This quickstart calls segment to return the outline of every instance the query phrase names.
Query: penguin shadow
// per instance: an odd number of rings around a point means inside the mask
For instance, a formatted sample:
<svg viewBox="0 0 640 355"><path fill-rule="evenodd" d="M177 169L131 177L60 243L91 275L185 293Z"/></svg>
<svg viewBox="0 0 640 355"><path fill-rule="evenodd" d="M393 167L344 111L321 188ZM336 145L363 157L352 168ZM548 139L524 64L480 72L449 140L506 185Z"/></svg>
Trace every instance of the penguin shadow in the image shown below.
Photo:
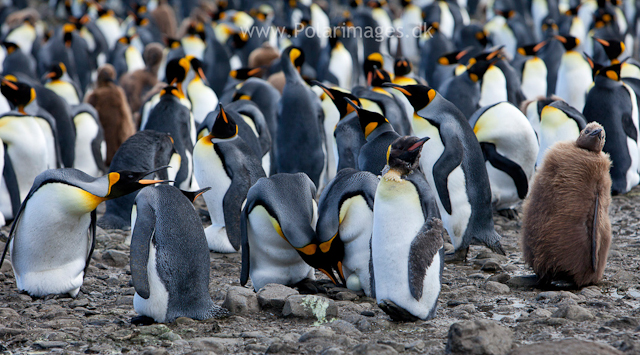
<svg viewBox="0 0 640 355"><path fill-rule="evenodd" d="M534 274L532 275L514 276L510 280L518 279L518 283L520 284L520 288L532 290L537 289L544 291L575 291L580 290L584 287L587 287L591 285L579 286L567 276L559 275L554 276L554 278L540 278Z"/></svg>

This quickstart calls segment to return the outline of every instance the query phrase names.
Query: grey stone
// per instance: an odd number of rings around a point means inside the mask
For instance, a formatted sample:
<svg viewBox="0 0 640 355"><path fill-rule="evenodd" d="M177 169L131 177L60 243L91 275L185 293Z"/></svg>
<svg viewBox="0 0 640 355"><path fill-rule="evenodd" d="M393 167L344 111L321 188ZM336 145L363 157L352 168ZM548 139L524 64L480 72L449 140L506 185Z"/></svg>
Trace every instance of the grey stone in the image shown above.
<svg viewBox="0 0 640 355"><path fill-rule="evenodd" d="M287 343L278 342L274 342L270 344L265 353L268 354L279 354L298 353L298 348L292 345Z"/></svg>
<svg viewBox="0 0 640 355"><path fill-rule="evenodd" d="M509 286L515 288L531 288L537 286L538 280L537 282L537 278L534 274L530 276L515 276L510 278L506 283Z"/></svg>
<svg viewBox="0 0 640 355"><path fill-rule="evenodd" d="M346 353L338 347L330 347L328 348L323 350L320 354L321 355L342 355Z"/></svg>
<svg viewBox="0 0 640 355"><path fill-rule="evenodd" d="M170 330L166 325L162 324L151 324L153 325L138 327L138 331L140 335L145 335L158 336L165 333L169 332Z"/></svg>
<svg viewBox="0 0 640 355"><path fill-rule="evenodd" d="M346 321L339 319L337 319L327 324L327 326L328 326L336 332L340 334L346 335L350 335L361 334L361 332L352 324Z"/></svg>
<svg viewBox="0 0 640 355"><path fill-rule="evenodd" d="M129 264L129 255L123 252L115 250L109 250L103 251L102 256L103 262L108 265L114 267L124 267Z"/></svg>
<svg viewBox="0 0 640 355"><path fill-rule="evenodd" d="M9 258L5 258L5 259L1 266L0 267L0 272L5 273L6 273L12 270L12 266L10 261ZM4 251L4 248L3 249Z"/></svg>
<svg viewBox="0 0 640 355"><path fill-rule="evenodd" d="M287 298L281 314L285 317L296 317L310 319L316 319L321 322L324 322L330 320L338 316L338 309L335 301L324 297L312 295L292 295Z"/></svg>
<svg viewBox="0 0 640 355"><path fill-rule="evenodd" d="M119 306L127 306L131 307L133 304L133 302L134 296L120 296L116 298L116 300L115 304Z"/></svg>
<svg viewBox="0 0 640 355"><path fill-rule="evenodd" d="M144 355L162 355L169 354L169 353L166 349L162 348L151 347L147 347L143 349L142 348L141 354Z"/></svg>
<svg viewBox="0 0 640 355"><path fill-rule="evenodd" d="M626 317L621 317L613 320L607 321L604 326L607 326L618 329L634 329L638 327L639 326L639 322L637 318L632 317L628 317L624 316Z"/></svg>
<svg viewBox="0 0 640 355"><path fill-rule="evenodd" d="M38 342L34 342L34 345L38 347L43 349L60 348L66 347L69 343L62 341L36 341Z"/></svg>
<svg viewBox="0 0 640 355"><path fill-rule="evenodd" d="M388 345L381 344L375 343L366 343L357 345L353 348L351 353L354 355L394 355L398 353L394 348Z"/></svg>
<svg viewBox="0 0 640 355"><path fill-rule="evenodd" d="M247 332L242 332L240 335L240 337L245 338L266 338L266 336L263 332L257 331L249 331Z"/></svg>
<svg viewBox="0 0 640 355"><path fill-rule="evenodd" d="M564 305L559 307L557 311L552 314L552 317L557 318L563 318L579 322L584 321L591 320L595 319L594 315L587 309L584 308L577 305Z"/></svg>
<svg viewBox="0 0 640 355"><path fill-rule="evenodd" d="M476 320L457 323L452 324L449 330L448 337L448 341L445 350L447 354L460 354L471 355L475 354L492 355L501 355L505 354L512 348L513 340L513 332L507 328L503 327L492 321L488 320Z"/></svg>
<svg viewBox="0 0 640 355"><path fill-rule="evenodd" d="M405 348L404 344L398 343L393 341L385 340L379 340L378 343L381 344L386 345L391 347L398 352L402 352L406 349Z"/></svg>
<svg viewBox="0 0 640 355"><path fill-rule="evenodd" d="M486 280L489 281L493 281L505 284L506 283L508 282L510 278L511 278L509 274L505 273L500 273L491 276Z"/></svg>
<svg viewBox="0 0 640 355"><path fill-rule="evenodd" d="M551 354L556 355L572 355L576 354L585 355L622 355L623 353L605 344L589 341L573 339L565 339L565 340L546 342L521 346L513 350L509 355L547 355Z"/></svg>
<svg viewBox="0 0 640 355"><path fill-rule="evenodd" d="M527 316L530 318L547 318L551 317L552 313L545 309L539 308L534 310Z"/></svg>
<svg viewBox="0 0 640 355"><path fill-rule="evenodd" d="M19 318L19 314L14 310L10 308L0 308L0 319L8 321L15 320Z"/></svg>
<svg viewBox="0 0 640 355"><path fill-rule="evenodd" d="M502 270L502 269L501 265L497 262L493 260L488 260L482 265L481 270L483 271L490 272L494 272L494 273Z"/></svg>
<svg viewBox="0 0 640 355"><path fill-rule="evenodd" d="M213 351L219 354L226 353L227 349L220 339L216 338L197 338L190 341L191 348L194 350L198 350Z"/></svg>
<svg viewBox="0 0 640 355"><path fill-rule="evenodd" d="M500 294L507 294L511 291L510 290L509 286L506 285L498 282L492 281L487 281L484 286L484 289L490 292Z"/></svg>
<svg viewBox="0 0 640 355"><path fill-rule="evenodd" d="M182 339L181 336L170 331L160 335L158 338L162 340L167 340L173 342L177 341Z"/></svg>
<svg viewBox="0 0 640 355"><path fill-rule="evenodd" d="M270 309L278 312L282 310L285 304L287 297L294 295L299 295L298 291L292 288L279 284L267 284L257 292L257 297L259 304L262 309Z"/></svg>
<svg viewBox="0 0 640 355"><path fill-rule="evenodd" d="M357 299L358 297L355 293L342 291L340 292L339 292L334 296L336 300L349 301L353 301Z"/></svg>
<svg viewBox="0 0 640 355"><path fill-rule="evenodd" d="M64 319L56 319L45 323L45 326L55 329L68 328L82 328L82 324L79 320L75 319L66 319L62 318Z"/></svg>
<svg viewBox="0 0 640 355"><path fill-rule="evenodd" d="M328 327L322 326L320 326L312 329L306 333L302 334L298 341L301 342L305 342L315 338L330 338L334 336L335 334L334 330Z"/></svg>
<svg viewBox="0 0 640 355"><path fill-rule="evenodd" d="M234 314L252 314L260 311L260 306L256 295L253 290L237 286L232 286L227 291L225 299L222 306Z"/></svg>
<svg viewBox="0 0 640 355"><path fill-rule="evenodd" d="M580 296L581 294L587 298L594 298L602 296L602 293L599 287L595 286L589 286L591 287L587 287L583 288L580 292Z"/></svg>

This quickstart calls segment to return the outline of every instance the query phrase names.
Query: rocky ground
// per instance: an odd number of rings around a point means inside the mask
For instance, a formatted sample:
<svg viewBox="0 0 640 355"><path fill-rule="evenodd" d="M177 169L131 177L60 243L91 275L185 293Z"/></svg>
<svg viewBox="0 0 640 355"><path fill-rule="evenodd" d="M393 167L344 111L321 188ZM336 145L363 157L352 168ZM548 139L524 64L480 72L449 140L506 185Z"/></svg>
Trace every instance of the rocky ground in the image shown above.
<svg viewBox="0 0 640 355"><path fill-rule="evenodd" d="M315 296L297 295L298 291L282 286L271 286L256 295L251 288L239 288L240 254L211 254L211 273L210 292L215 301L230 308L235 313L226 319L202 321L180 318L171 325L132 326L129 319L137 315L132 307L134 290L130 285L128 247L123 243L127 232L99 230L93 260L80 293L76 299L55 296L39 299L18 292L10 265L6 261L0 270L0 350L6 353L142 353L152 354L175 353L214 353L389 354L404 353L443 354L446 348L453 353L484 354L552 354L554 347L580 354L640 354L640 285L640 244L638 222L640 218L640 189L636 188L627 195L614 197L610 212L613 229L613 242L604 279L599 285L575 290L541 290L531 286L524 276L532 272L523 262L519 246L521 222L495 215L496 229L502 234L507 256L498 256L481 247L472 247L467 263L446 265L436 319L427 322L395 323L377 307L374 300L341 288L327 286L326 294ZM579 342L549 343L566 338L595 341L606 346ZM526 345L538 343L538 350Z"/></svg>

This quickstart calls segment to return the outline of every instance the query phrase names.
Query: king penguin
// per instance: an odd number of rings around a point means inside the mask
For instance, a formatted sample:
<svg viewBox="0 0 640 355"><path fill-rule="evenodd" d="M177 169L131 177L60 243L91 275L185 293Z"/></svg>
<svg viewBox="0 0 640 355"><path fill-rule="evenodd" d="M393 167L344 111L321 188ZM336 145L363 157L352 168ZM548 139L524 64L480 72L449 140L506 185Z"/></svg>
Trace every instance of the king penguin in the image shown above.
<svg viewBox="0 0 640 355"><path fill-rule="evenodd" d="M265 176L260 161L252 150L238 134L238 124L227 114L221 104L220 109L209 134L198 141L194 149L194 174L199 186L213 188L203 195L213 224L205 229L206 238L211 251L225 253L233 253L239 250L241 240L240 229L240 219L243 203L251 186L255 184L258 179Z"/></svg>
<svg viewBox="0 0 640 355"><path fill-rule="evenodd" d="M537 44L517 48L520 55L529 57L524 62L521 75L522 76L521 85L522 92L527 100L532 100L538 97L545 97L547 94L547 67L543 60L538 55L538 51L547 43L544 41Z"/></svg>
<svg viewBox="0 0 640 355"><path fill-rule="evenodd" d="M430 186L434 191L443 224L449 234L455 250L454 255L449 255L450 260L465 260L469 245L474 242L484 244L495 252L505 254L500 242L500 236L495 230L492 216L490 183L479 143L467 120L456 107L428 86L416 85L406 86L386 85L398 89L408 98L414 109L413 129L417 134L431 137L424 147L425 154L421 155L420 164Z"/></svg>
<svg viewBox="0 0 640 355"><path fill-rule="evenodd" d="M583 110L587 91L593 82L592 77L592 69L588 62L581 54L573 49L579 44L579 39L569 36L556 36L556 39L563 43L566 51L562 57L558 71L556 81L555 94L566 101L570 105L574 107L579 111Z"/></svg>
<svg viewBox="0 0 640 355"><path fill-rule="evenodd" d="M65 99L68 104L72 106L80 104L82 96L79 89L68 74L67 69L64 63L60 62L53 65L50 70L44 77L49 80L43 85Z"/></svg>
<svg viewBox="0 0 640 355"><path fill-rule="evenodd" d="M542 162L547 150L555 143L559 141L574 140L578 137L580 132L586 125L586 119L578 110L561 100L558 100L545 105L538 114L540 118L538 131L539 151L536 164L540 165Z"/></svg>
<svg viewBox="0 0 640 355"><path fill-rule="evenodd" d="M270 283L294 285L307 280L314 280L315 276L312 268L302 259L301 255L310 256L316 252L317 245L313 243L315 232L314 227L317 220L317 207L315 200L316 189L311 179L304 173L290 174L283 173L260 179L248 192L241 219L242 251L242 266L240 283L244 286L250 277L255 291Z"/></svg>
<svg viewBox="0 0 640 355"><path fill-rule="evenodd" d="M147 185L163 182L159 180L143 180L154 171L143 172L119 171L97 178L92 177L76 169L51 169L39 174L17 214L9 235L9 240L4 250L1 262L9 250L18 289L36 297L41 297L51 294L68 294L75 297L78 293L89 265L95 244L96 226L96 208L103 201L125 195Z"/></svg>
<svg viewBox="0 0 640 355"><path fill-rule="evenodd" d="M423 208L425 204L418 188L406 177L414 171L419 171L420 153L424 144L430 137L421 138L406 136L397 139L389 148L387 157L388 163L375 193L371 247L376 304L394 320L406 321L427 320L435 316L441 285L442 272L444 268L444 247L442 222Z"/></svg>
<svg viewBox="0 0 640 355"><path fill-rule="evenodd" d="M228 311L214 303L209 293L210 269L210 259L205 236L199 216L189 199L176 187L169 185L159 185L141 189L135 200L137 214L132 221L130 263L132 283L136 291L133 300L134 310L141 315L131 320L134 324L144 322L147 317L161 323L170 323L179 317L186 317L198 320L228 316Z"/></svg>

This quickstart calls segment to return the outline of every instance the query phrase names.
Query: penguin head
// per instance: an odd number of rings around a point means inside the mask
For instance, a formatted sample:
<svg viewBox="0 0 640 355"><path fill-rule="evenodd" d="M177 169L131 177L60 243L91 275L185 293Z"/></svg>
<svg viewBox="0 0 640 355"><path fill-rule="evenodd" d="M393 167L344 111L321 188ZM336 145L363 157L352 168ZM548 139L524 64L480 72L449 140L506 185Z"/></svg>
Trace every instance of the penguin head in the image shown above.
<svg viewBox="0 0 640 355"><path fill-rule="evenodd" d="M450 65L459 63L460 60L468 53L469 49L464 49L466 50L457 51L448 53L441 56L438 60L438 64L443 65Z"/></svg>
<svg viewBox="0 0 640 355"><path fill-rule="evenodd" d="M167 165L156 169L144 172L136 172L125 170L116 172L112 172L107 175L109 184L108 192L105 198L110 199L124 196L148 185L152 185L158 183L169 182L165 180L160 180L144 179L144 177L163 169L169 168Z"/></svg>
<svg viewBox="0 0 640 355"><path fill-rule="evenodd" d="M558 34L559 28L556 22L553 18L548 16L543 22L541 25L542 32L544 33L546 38L549 38L554 36Z"/></svg>
<svg viewBox="0 0 640 355"><path fill-rule="evenodd" d="M97 79L97 84L98 86L102 86L106 85L110 83L115 83L116 75L116 71L114 67L110 64L106 64L102 65L98 70Z"/></svg>
<svg viewBox="0 0 640 355"><path fill-rule="evenodd" d="M477 82L481 80L488 69L497 62L501 58L495 57L489 60L474 60L474 58L471 58L466 72L469 77L473 82Z"/></svg>
<svg viewBox="0 0 640 355"><path fill-rule="evenodd" d="M187 191L180 189L183 195L193 203L195 203L196 199L204 193L210 190L212 188L210 187L206 187L195 191Z"/></svg>
<svg viewBox="0 0 640 355"><path fill-rule="evenodd" d="M389 121L383 116L376 112L366 110L359 106L349 99L345 97L346 102L355 109L358 116L361 127L365 137L366 138L378 128L382 125L389 124Z"/></svg>
<svg viewBox="0 0 640 355"><path fill-rule="evenodd" d="M219 139L230 139L236 137L238 133L238 127L235 121L226 113L222 104L219 104L219 112L212 126L209 134L206 138L210 139L214 138Z"/></svg>
<svg viewBox="0 0 640 355"><path fill-rule="evenodd" d="M315 249L315 252L309 255L299 250L299 254L306 263L312 267L324 273L335 285L346 286L346 281L342 267L342 262L344 258L344 244L338 234L337 232L330 240L317 244L312 244L311 250Z"/></svg>
<svg viewBox="0 0 640 355"><path fill-rule="evenodd" d="M202 63L200 60L195 57L191 57L193 58L190 58L190 63L191 69L192 67L194 71L196 76L200 78L201 80L206 81L206 77L203 70Z"/></svg>
<svg viewBox="0 0 640 355"><path fill-rule="evenodd" d="M570 51L575 49L580 43L580 41L578 38L570 36L563 36L557 35L553 37L563 44L563 45L566 51Z"/></svg>
<svg viewBox="0 0 640 355"><path fill-rule="evenodd" d="M45 78L48 79L55 80L59 80L67 71L65 64L61 62L58 63L54 64L53 64L47 74L45 74Z"/></svg>
<svg viewBox="0 0 640 355"><path fill-rule="evenodd" d="M179 90L176 86L168 85L163 88L160 92L160 98L162 98L166 96L169 97L174 97L178 99L180 99L184 98L184 95L181 90Z"/></svg>
<svg viewBox="0 0 640 355"><path fill-rule="evenodd" d="M291 46L287 48L283 54L283 56L286 56L291 62L298 72L299 74L301 71L302 65L304 64L305 58L304 52L303 52L301 48L293 46Z"/></svg>
<svg viewBox="0 0 640 355"><path fill-rule="evenodd" d="M401 57L396 59L394 65L394 74L396 77L409 75L412 71L412 65L410 61L406 58L405 57Z"/></svg>
<svg viewBox="0 0 640 355"><path fill-rule="evenodd" d="M165 37L165 43L168 48L172 50L179 49L181 46L181 41L178 39L173 38L169 37Z"/></svg>
<svg viewBox="0 0 640 355"><path fill-rule="evenodd" d="M7 55L9 55L15 52L19 47L18 45L12 42L3 41L2 44L2 45L5 49L7 53Z"/></svg>
<svg viewBox="0 0 640 355"><path fill-rule="evenodd" d="M607 67L604 67L598 70L596 77L599 76L605 77L612 80L616 81L620 81L621 77L621 69L624 62L624 59L623 61L616 64L611 65Z"/></svg>
<svg viewBox="0 0 640 355"><path fill-rule="evenodd" d="M429 105L435 98L437 94L435 90L425 85L407 85L403 86L395 84L387 83L381 86L393 88L403 93L416 112L420 111Z"/></svg>
<svg viewBox="0 0 640 355"><path fill-rule="evenodd" d="M384 60L382 55L378 52L374 52L368 56L365 60L363 64L364 73L367 80L368 85L371 86L371 82L375 73L375 68L381 69L384 65Z"/></svg>
<svg viewBox="0 0 640 355"><path fill-rule="evenodd" d="M230 43L233 48L238 49L244 48L246 44L247 44L249 40L249 36L247 32L243 31L236 31L231 35L230 39L231 43Z"/></svg>
<svg viewBox="0 0 640 355"><path fill-rule="evenodd" d="M474 35L475 38L483 48L487 46L489 44L489 40L487 31L483 29L476 31Z"/></svg>
<svg viewBox="0 0 640 355"><path fill-rule="evenodd" d="M598 9L597 9L593 16L594 17L593 26L596 29L600 29L611 26L615 23L616 17L615 13L603 7Z"/></svg>
<svg viewBox="0 0 640 355"><path fill-rule="evenodd" d="M137 14L139 15L134 15L135 21L136 26L140 27L144 27L149 25L150 22L148 18L144 16L141 15L143 14Z"/></svg>
<svg viewBox="0 0 640 355"><path fill-rule="evenodd" d="M165 77L168 84L173 85L180 85L185 79L191 67L190 61L191 57L187 56L182 58L176 58L168 62L166 66L165 73Z"/></svg>
<svg viewBox="0 0 640 355"><path fill-rule="evenodd" d="M388 83L391 82L391 78L388 72L385 70L374 67L373 74L372 76L371 74L369 85L373 87L381 87L384 83Z"/></svg>
<svg viewBox="0 0 640 355"><path fill-rule="evenodd" d="M625 44L621 41L613 39L606 40L604 39L594 37L594 41L595 40L602 45L608 58L612 64L616 64L618 61L618 57L624 52L625 48Z"/></svg>
<svg viewBox="0 0 640 355"><path fill-rule="evenodd" d="M9 102L16 106L20 113L25 114L24 107L34 101L36 97L35 89L26 83L18 82L16 78L12 75L8 75L0 78L0 91L6 98Z"/></svg>
<svg viewBox="0 0 640 355"><path fill-rule="evenodd" d="M576 145L580 148L591 151L596 153L600 153L605 143L605 139L606 135L603 127L599 123L595 122L590 122L580 133L580 134L576 141Z"/></svg>
<svg viewBox="0 0 640 355"><path fill-rule="evenodd" d="M393 170L397 172L402 176L410 174L411 172L419 167L419 159L423 144L431 138L428 137L420 138L413 136L398 137L389 147L387 154L387 164L390 170Z"/></svg>
<svg viewBox="0 0 640 355"><path fill-rule="evenodd" d="M73 34L73 33L76 29L76 25L69 23L68 23L63 26L63 39L64 43L67 48L70 48L72 44Z"/></svg>
<svg viewBox="0 0 640 355"><path fill-rule="evenodd" d="M542 41L542 42L521 47L517 48L518 53L523 56L537 56L538 51L546 45L547 41Z"/></svg>
<svg viewBox="0 0 640 355"><path fill-rule="evenodd" d="M230 71L229 75L233 78L240 80L245 80L251 77L261 77L263 72L263 68L262 67L259 67L255 68L242 68Z"/></svg>
<svg viewBox="0 0 640 355"><path fill-rule="evenodd" d="M338 110L340 114L340 119L344 118L350 113L355 111L355 109L352 105L348 104L346 99L348 99L357 104L357 106L361 106L359 99L350 93L346 92L336 89L327 87L314 79L311 83L320 87L325 93L331 99Z"/></svg>
<svg viewBox="0 0 640 355"><path fill-rule="evenodd" d="M135 34L131 36L126 36L120 37L117 42L127 46L131 44L131 40L137 35Z"/></svg>
<svg viewBox="0 0 640 355"><path fill-rule="evenodd" d="M589 64L592 70L592 77L594 80L597 74L604 66L601 64L594 61L588 54L584 53L583 54L585 58Z"/></svg>

